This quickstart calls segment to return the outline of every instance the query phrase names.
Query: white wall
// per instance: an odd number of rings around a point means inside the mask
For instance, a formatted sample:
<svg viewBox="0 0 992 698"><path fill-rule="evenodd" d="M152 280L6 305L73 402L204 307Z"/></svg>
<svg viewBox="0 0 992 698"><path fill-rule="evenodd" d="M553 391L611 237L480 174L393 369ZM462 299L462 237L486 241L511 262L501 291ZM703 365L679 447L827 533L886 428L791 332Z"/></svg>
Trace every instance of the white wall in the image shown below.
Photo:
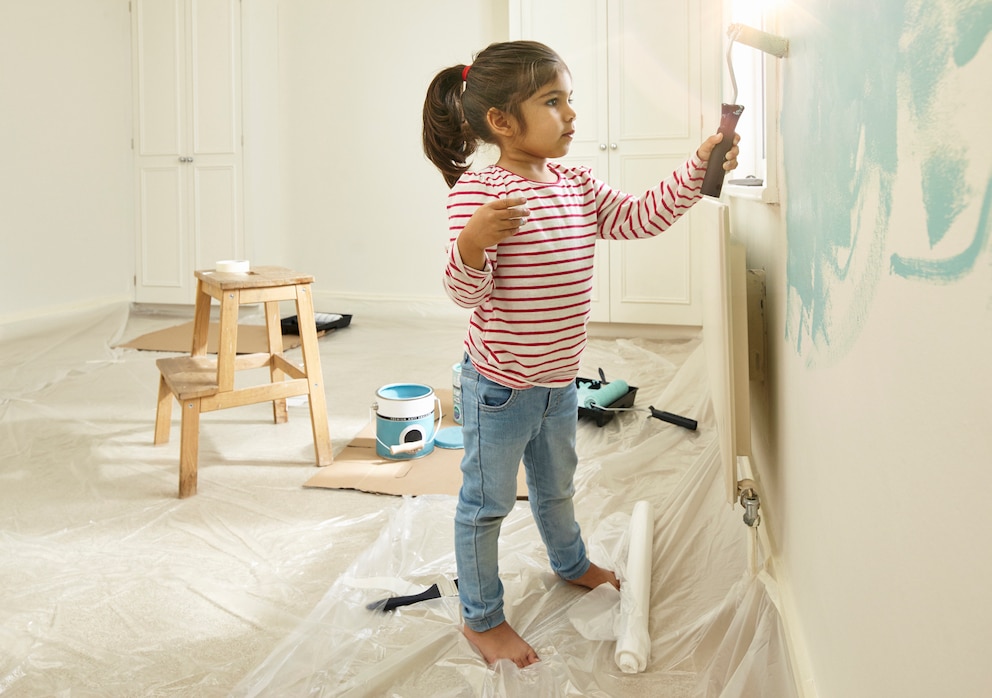
<svg viewBox="0 0 992 698"><path fill-rule="evenodd" d="M285 220L285 204L283 163L285 159L285 137L282 131L279 87L281 56L279 41L279 0L250 0L242 3L242 61L245 78L243 83L244 187L244 217L247 258L257 263L293 267L289 260L290 236Z"/></svg>
<svg viewBox="0 0 992 698"><path fill-rule="evenodd" d="M126 0L35 0L0 2L0 295L4 299L0 322L89 305L130 300L134 267L131 140L130 29Z"/></svg>
<svg viewBox="0 0 992 698"><path fill-rule="evenodd" d="M765 385L752 384L755 459L764 489L764 519L776 543L776 567L786 585L793 623L808 650L812 680L821 698L968 696L988 695L992 682L987 653L992 643L992 506L992 431L989 427L992 384L992 255L989 207L992 202L992 144L982 136L992 105L987 76L992 68L989 12L965 14L966 3L834 3L812 0L782 17L780 32L792 41L784 63L783 136L785 194L782 208L741 201L732 204L732 224L748 240L749 266L766 269L769 374Z"/></svg>
<svg viewBox="0 0 992 698"><path fill-rule="evenodd" d="M440 262L448 238L445 202L447 188L439 172L424 157L421 146L421 110L429 82L440 69L472 60L474 54L492 42L507 39L507 1L420 0L401 3L385 0L349 3L318 0L282 2L279 13L281 102L285 143L283 164L286 224L293 245L288 260L295 268L311 270L316 275L315 296L329 311L351 312L351 299L362 298L439 302L448 305L440 285Z"/></svg>
<svg viewBox="0 0 992 698"><path fill-rule="evenodd" d="M245 81L245 207L249 257L257 264L284 264L316 275L315 297L331 311L358 298L402 299L447 305L439 281L440 252L447 239L444 180L421 154L420 113L428 82L440 68L467 61L490 42L507 39L507 0L394 2L385 0L351 3L320 0L243 0ZM133 297L134 251L130 21L127 0L34 0L0 3L0 126L4 151L0 163L0 288L6 300L1 322Z"/></svg>

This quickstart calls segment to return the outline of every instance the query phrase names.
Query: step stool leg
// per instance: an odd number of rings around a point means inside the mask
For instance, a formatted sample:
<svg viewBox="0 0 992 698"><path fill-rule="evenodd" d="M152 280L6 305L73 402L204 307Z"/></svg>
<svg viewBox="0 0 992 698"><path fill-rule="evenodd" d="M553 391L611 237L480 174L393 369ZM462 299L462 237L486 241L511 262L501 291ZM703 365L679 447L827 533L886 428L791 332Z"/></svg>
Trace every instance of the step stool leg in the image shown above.
<svg viewBox="0 0 992 698"><path fill-rule="evenodd" d="M167 383L164 375L160 375L157 409L153 443L157 445L167 443L169 439L171 420L173 394Z"/></svg>
<svg viewBox="0 0 992 698"><path fill-rule="evenodd" d="M200 398L182 400L180 404L182 409L179 481L179 498L185 498L196 494L197 486L198 437L200 417Z"/></svg>
<svg viewBox="0 0 992 698"><path fill-rule="evenodd" d="M310 284L297 286L297 299L296 303L303 358L309 386L308 400L311 419L317 466L331 465L333 457L328 423L325 390L322 372Z"/></svg>
<svg viewBox="0 0 992 698"><path fill-rule="evenodd" d="M268 349L270 356L277 354L282 354L284 350L279 313L279 303L275 301L265 302L265 309L268 343ZM278 424L288 422L288 416L286 398L272 400L274 422ZM277 368L274 362L270 362L270 382L275 383L282 382L285 378L285 374L281 369Z"/></svg>

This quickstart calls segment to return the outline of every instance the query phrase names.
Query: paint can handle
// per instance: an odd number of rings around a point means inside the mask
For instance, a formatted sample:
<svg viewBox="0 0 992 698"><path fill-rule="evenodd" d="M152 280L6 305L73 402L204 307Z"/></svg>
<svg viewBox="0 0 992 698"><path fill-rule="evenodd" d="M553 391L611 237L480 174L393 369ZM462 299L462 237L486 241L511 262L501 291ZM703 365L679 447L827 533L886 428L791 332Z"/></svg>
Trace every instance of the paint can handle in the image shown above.
<svg viewBox="0 0 992 698"><path fill-rule="evenodd" d="M423 449L425 445L425 440L419 440L419 441L404 443L388 447L391 455L395 455L403 453L412 453Z"/></svg>

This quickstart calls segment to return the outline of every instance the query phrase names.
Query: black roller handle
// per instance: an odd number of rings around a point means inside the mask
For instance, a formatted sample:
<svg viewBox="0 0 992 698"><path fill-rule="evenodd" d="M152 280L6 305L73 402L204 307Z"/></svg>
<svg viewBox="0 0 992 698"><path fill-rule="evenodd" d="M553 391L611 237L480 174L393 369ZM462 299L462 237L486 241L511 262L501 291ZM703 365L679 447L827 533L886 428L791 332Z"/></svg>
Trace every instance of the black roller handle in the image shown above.
<svg viewBox="0 0 992 698"><path fill-rule="evenodd" d="M656 410L652 405L649 409L653 417L658 419L687 429L693 431L697 430L698 424L696 420L664 411Z"/></svg>
<svg viewBox="0 0 992 698"><path fill-rule="evenodd" d="M399 596L383 599L367 604L366 608L373 611L376 610L387 612L392 611L399 607L410 605L424 601L440 598L442 596L438 584L434 584L430 587L421 593L411 595ZM457 589L459 580L455 579L454 584Z"/></svg>
<svg viewBox="0 0 992 698"><path fill-rule="evenodd" d="M744 109L743 105L723 103L721 109L721 120L718 132L723 134L723 139L713 150L709 158L701 189L702 194L716 198L720 197L726 172L723 168L727 153L734 144L735 128Z"/></svg>

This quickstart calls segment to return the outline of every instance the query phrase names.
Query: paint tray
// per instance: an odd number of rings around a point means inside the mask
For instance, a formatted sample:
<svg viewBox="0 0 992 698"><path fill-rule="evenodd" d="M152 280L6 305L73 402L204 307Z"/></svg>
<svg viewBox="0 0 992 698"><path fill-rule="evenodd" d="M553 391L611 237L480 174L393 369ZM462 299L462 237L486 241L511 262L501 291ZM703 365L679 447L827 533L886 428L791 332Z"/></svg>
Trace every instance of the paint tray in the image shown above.
<svg viewBox="0 0 992 698"><path fill-rule="evenodd" d="M325 332L330 330L343 328L349 326L353 315L347 314L315 313L316 329L319 332ZM283 334L299 335L299 330L298 317L295 315L281 319L281 330Z"/></svg>
<svg viewBox="0 0 992 698"><path fill-rule="evenodd" d="M628 392L621 396L608 405L606 410L600 407L586 407L580 404L578 408L578 418L586 418L594 420L598 427L602 427L613 419L616 413L608 410L619 408L632 408L638 388L634 386L628 386ZM605 382L600 380L580 377L575 379L577 389L582 383L593 384Z"/></svg>

